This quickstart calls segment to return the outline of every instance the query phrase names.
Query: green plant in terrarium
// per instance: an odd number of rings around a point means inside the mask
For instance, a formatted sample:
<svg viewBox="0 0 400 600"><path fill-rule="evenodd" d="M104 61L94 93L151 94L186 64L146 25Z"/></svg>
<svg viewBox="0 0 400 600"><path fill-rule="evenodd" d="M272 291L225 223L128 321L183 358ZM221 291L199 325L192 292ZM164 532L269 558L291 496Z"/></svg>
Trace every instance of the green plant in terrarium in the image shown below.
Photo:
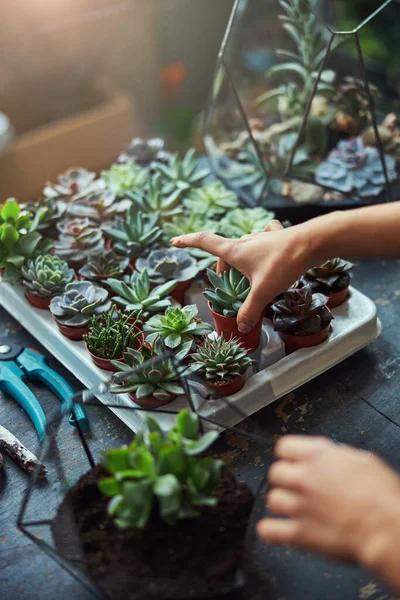
<svg viewBox="0 0 400 600"><path fill-rule="evenodd" d="M191 355L191 368L203 376L211 384L220 384L235 380L246 372L253 362L249 357L246 349L236 339L227 340L222 336L213 339L207 338L202 345L197 346L196 352Z"/></svg>
<svg viewBox="0 0 400 600"><path fill-rule="evenodd" d="M163 184L163 190L166 195L179 191L181 195L186 195L191 189L199 186L210 173L208 169L203 169L199 170L195 153L195 149L190 149L182 159L177 155L173 156L167 165L155 162L153 165L155 172L161 176Z"/></svg>
<svg viewBox="0 0 400 600"><path fill-rule="evenodd" d="M198 189L192 190L190 194L184 198L183 203L188 212L200 214L210 218L223 215L229 210L239 207L239 201L235 192L229 190L220 182L213 182L204 185Z"/></svg>
<svg viewBox="0 0 400 600"><path fill-rule="evenodd" d="M223 464L221 460L200 456L216 441L218 434L215 430L200 435L199 416L187 410L183 410L177 415L175 425L168 433L164 433L153 417L147 416L148 438L139 432L130 446L113 449L105 453L102 461L108 476L98 482L101 492L106 496L111 498L108 505L108 512L117 527L124 528L144 529L149 521L153 512L169 525L174 525L178 520L201 516L198 509L203 506L214 507L218 500L212 495L220 483L220 475Z"/></svg>
<svg viewBox="0 0 400 600"><path fill-rule="evenodd" d="M64 292L67 285L73 281L75 274L73 269L69 268L68 263L57 256L47 254L45 255L40 255L33 259L29 259L25 265L21 267L22 282L23 286L32 293L42 297L53 297Z"/></svg>
<svg viewBox="0 0 400 600"><path fill-rule="evenodd" d="M159 216L160 223L182 213L183 209L181 202L181 191L178 189L167 195L164 191L161 176L157 173L149 182L147 186L141 190L135 193L127 193L127 197L136 205L138 210L143 213L153 214L157 213Z"/></svg>
<svg viewBox="0 0 400 600"><path fill-rule="evenodd" d="M205 231L212 233L217 233L219 226L219 222L209 220L205 214L191 213L187 215L177 216L173 217L172 221L163 224L163 229L165 236L169 241L172 237Z"/></svg>
<svg viewBox="0 0 400 600"><path fill-rule="evenodd" d="M108 170L102 171L101 176L107 188L116 194L117 197L122 198L126 195L127 192L134 192L142 189L148 182L149 176L147 171L139 166L133 161L121 164L113 164Z"/></svg>
<svg viewBox="0 0 400 600"><path fill-rule="evenodd" d="M252 208L242 209L238 208L231 211L221 220L220 227L221 234L229 238L241 238L242 236L263 231L266 225L275 217L274 213L261 207Z"/></svg>
<svg viewBox="0 0 400 600"><path fill-rule="evenodd" d="M184 343L190 342L194 346L194 340L199 341L202 337L206 336L214 330L212 326L197 319L198 309L196 305L187 305L182 308L172 307L167 308L164 314L155 315L145 323L143 329L146 336L146 340L152 345L158 336L161 337L166 347L172 349L180 349Z"/></svg>
<svg viewBox="0 0 400 600"><path fill-rule="evenodd" d="M93 316L99 316L103 313L109 311L111 307L111 302L108 297L108 292L104 289L94 285L86 281L76 281L68 284L65 289L62 295L54 297L50 304L50 310L59 324L69 327L84 327L88 325Z"/></svg>
<svg viewBox="0 0 400 600"><path fill-rule="evenodd" d="M115 243L113 246L117 253L134 258L145 255L150 251L151 247L155 245L161 238L163 233L161 228L157 224L159 217L158 213L152 214L141 213L133 204L124 216L118 216L115 220L113 225L103 227L104 234Z"/></svg>
<svg viewBox="0 0 400 600"><path fill-rule="evenodd" d="M97 316L93 316L90 325L89 331L83 337L89 351L95 356L100 358L109 360L116 359L121 359L127 348L134 348L141 333L138 327L141 323L140 318L140 314L135 311L130 314L124 315L120 313L113 306L110 311Z"/></svg>
<svg viewBox="0 0 400 600"><path fill-rule="evenodd" d="M213 310L222 315L228 317L236 317L243 303L250 292L251 288L250 284L247 278L240 273L235 269L231 267L229 271L225 271L223 274L219 275L214 271L210 269L207 270L207 275L210 282L214 289L206 289L203 293L205 297L210 303Z"/></svg>

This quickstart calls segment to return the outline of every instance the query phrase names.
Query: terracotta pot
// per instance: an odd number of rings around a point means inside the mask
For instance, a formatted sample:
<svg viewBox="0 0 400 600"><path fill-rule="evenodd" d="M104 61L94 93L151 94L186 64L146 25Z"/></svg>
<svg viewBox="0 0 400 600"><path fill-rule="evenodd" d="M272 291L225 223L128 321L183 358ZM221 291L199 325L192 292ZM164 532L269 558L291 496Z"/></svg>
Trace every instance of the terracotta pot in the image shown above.
<svg viewBox="0 0 400 600"><path fill-rule="evenodd" d="M35 307L36 308L44 310L44 309L48 309L51 301L51 297L47 297L38 295L33 293L26 289L24 291L25 296L31 305Z"/></svg>
<svg viewBox="0 0 400 600"><path fill-rule="evenodd" d="M218 334L221 335L228 340L234 337L248 350L256 350L260 342L262 322L262 315L255 327L247 334L243 334L238 331L236 317L227 317L215 312L212 308L210 303L208 303L209 309L213 317L215 328Z"/></svg>
<svg viewBox="0 0 400 600"><path fill-rule="evenodd" d="M334 293L328 295L329 299L327 303L327 307L332 309L337 307L341 305L348 299L349 293L349 289L348 287L344 288L344 289Z"/></svg>
<svg viewBox="0 0 400 600"><path fill-rule="evenodd" d="M118 368L117 368L111 364L111 360L111 359L106 359L95 356L92 352L88 349L87 344L85 344L87 352L89 353L92 360L95 365L99 368L108 371L114 372L118 372ZM123 357L118 357L120 358L113 359L112 360L116 360L123 361Z"/></svg>
<svg viewBox="0 0 400 600"><path fill-rule="evenodd" d="M179 282L176 286L172 291L170 295L173 298L179 303L183 306L184 306L184 299L186 291L188 290L193 280L191 279L192 280L182 281L184 282Z"/></svg>
<svg viewBox="0 0 400 600"><path fill-rule="evenodd" d="M65 326L61 324L53 317L53 318L57 325L61 333L66 337L74 341L82 341L83 335L87 334L89 330L89 326L81 327L71 327Z"/></svg>
<svg viewBox="0 0 400 600"><path fill-rule="evenodd" d="M143 408L155 409L170 404L177 396L175 395L171 396L169 400L163 401L158 399L152 396L147 397L143 397L139 399L135 398L137 397L133 393L128 396L137 404Z"/></svg>
<svg viewBox="0 0 400 600"><path fill-rule="evenodd" d="M226 383L218 384L210 384L212 388L216 390L221 397L227 397L232 395L236 393L242 389L244 385L245 381L244 379L244 375L241 376L233 380Z"/></svg>
<svg viewBox="0 0 400 600"><path fill-rule="evenodd" d="M313 347L321 344L326 341L329 336L331 328L330 324L323 329L317 334L309 335L298 336L280 332L280 336L285 343L287 353L290 354L302 348Z"/></svg>

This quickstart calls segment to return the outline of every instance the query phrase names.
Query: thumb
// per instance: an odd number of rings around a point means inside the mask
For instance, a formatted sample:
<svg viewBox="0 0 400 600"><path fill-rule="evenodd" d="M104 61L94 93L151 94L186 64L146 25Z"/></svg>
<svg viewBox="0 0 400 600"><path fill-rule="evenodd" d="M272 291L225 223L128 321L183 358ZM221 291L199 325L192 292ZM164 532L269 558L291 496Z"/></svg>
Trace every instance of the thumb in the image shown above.
<svg viewBox="0 0 400 600"><path fill-rule="evenodd" d="M245 334L251 331L258 322L266 307L268 302L268 298L260 286L253 286L247 298L238 312L237 319L238 328L239 332Z"/></svg>

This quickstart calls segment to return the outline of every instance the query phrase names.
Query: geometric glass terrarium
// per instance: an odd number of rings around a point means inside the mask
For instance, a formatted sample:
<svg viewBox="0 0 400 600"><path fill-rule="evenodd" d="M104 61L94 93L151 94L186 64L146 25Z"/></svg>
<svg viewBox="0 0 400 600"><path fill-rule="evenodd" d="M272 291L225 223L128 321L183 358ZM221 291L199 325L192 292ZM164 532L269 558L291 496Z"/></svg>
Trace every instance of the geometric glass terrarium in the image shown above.
<svg viewBox="0 0 400 600"><path fill-rule="evenodd" d="M396 27L400 17L400 3L391 0L252 0L236 0L218 58L212 89L203 124L204 145L213 171L224 183L238 192L247 204L276 208L308 204L333 207L379 203L396 199L400 190L400 131L397 127L397 116L400 112L400 68L397 60L399 44Z"/></svg>

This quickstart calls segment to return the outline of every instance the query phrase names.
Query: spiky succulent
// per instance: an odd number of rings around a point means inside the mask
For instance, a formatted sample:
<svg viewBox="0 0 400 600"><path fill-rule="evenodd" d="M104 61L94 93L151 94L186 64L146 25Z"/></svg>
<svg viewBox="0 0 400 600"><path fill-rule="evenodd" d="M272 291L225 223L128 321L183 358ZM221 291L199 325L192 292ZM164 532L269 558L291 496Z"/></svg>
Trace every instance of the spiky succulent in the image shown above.
<svg viewBox="0 0 400 600"><path fill-rule="evenodd" d="M57 227L60 233L58 241L55 242L54 247L55 254L67 261L69 264L78 265L86 261L88 255L96 256L103 253L105 248L103 235L101 229L92 227L88 218L80 219L76 218L59 223Z"/></svg>
<svg viewBox="0 0 400 600"><path fill-rule="evenodd" d="M188 305L182 308L172 307L167 308L164 315L155 315L144 325L143 329L146 334L146 339L151 345L159 335L161 337L166 347L172 349L180 349L184 343L190 342L194 345L193 339L198 339L207 335L213 331L212 326L197 319L198 309L196 305Z"/></svg>
<svg viewBox="0 0 400 600"><path fill-rule="evenodd" d="M115 215L123 213L131 207L131 201L127 199L117 201L115 192L107 189L103 189L91 193L78 198L73 202L68 203L67 213L70 217L79 218L88 218L92 224L97 225L97 224L112 221Z"/></svg>
<svg viewBox="0 0 400 600"><path fill-rule="evenodd" d="M200 189L192 190L188 197L184 198L183 203L186 209L191 212L201 214L211 218L225 214L229 210L236 209L239 205L238 197L234 192L229 190L220 182L214 182L203 185Z"/></svg>
<svg viewBox="0 0 400 600"><path fill-rule="evenodd" d="M198 267L196 259L192 257L186 249L171 247L169 248L162 248L153 250L146 258L142 257L137 259L136 264L136 269L140 272L147 271L151 282L159 284L169 281L172 279L181 282L193 279L198 273Z"/></svg>
<svg viewBox="0 0 400 600"><path fill-rule="evenodd" d="M319 185L333 189L345 194L352 193L362 197L378 196L383 190L385 186L385 178L383 166L378 149L371 146L365 146L360 137L347 140L341 140L336 147L323 162L318 165L315 175L315 180ZM393 181L397 178L396 165L394 157L385 154L384 158L389 182Z"/></svg>
<svg viewBox="0 0 400 600"><path fill-rule="evenodd" d="M313 294L311 286L308 284L301 288L292 288L285 292L283 299L275 303L271 307L275 314L274 321L274 327L276 331L299 336L311 335L316 334L329 325L333 317L330 311L326 306L328 299L324 294Z"/></svg>
<svg viewBox="0 0 400 600"><path fill-rule="evenodd" d="M94 285L90 282L86 281L78 281L67 284L63 294L53 298L50 304L50 310L59 324L69 327L84 327L88 325L91 320L93 315L98 316L105 312L109 311L111 307L111 302L108 297L108 292L104 289Z"/></svg>
<svg viewBox="0 0 400 600"><path fill-rule="evenodd" d="M89 193L105 186L101 180L96 180L96 174L85 169L77 167L69 169L58 177L58 184L48 183L44 189L43 194L45 198L68 198L87 193Z"/></svg>
<svg viewBox="0 0 400 600"><path fill-rule="evenodd" d="M356 266L350 262L337 258L327 260L327 261L321 265L308 270L302 279L303 282L310 284L314 292L319 292L327 295L344 289L349 286L351 279L350 271Z"/></svg>
<svg viewBox="0 0 400 600"><path fill-rule="evenodd" d="M141 332L138 326L142 323L135 312L128 315L123 315L116 310L114 305L111 310L100 315L92 317L89 330L83 337L90 352L97 357L105 359L121 359L126 348L134 348L138 343L138 338Z"/></svg>
<svg viewBox="0 0 400 600"><path fill-rule="evenodd" d="M157 224L158 218L158 214L146 214L139 211L136 206L132 205L124 217L117 217L113 226L103 228L104 234L114 242L114 249L120 254L134 258L145 255L150 251L151 247L155 245L160 239L163 233Z"/></svg>
<svg viewBox="0 0 400 600"><path fill-rule="evenodd" d="M186 194L193 188L199 186L202 182L209 174L209 169L198 170L197 161L195 155L195 149L191 148L186 154L182 160L177 154L173 156L167 165L156 162L153 165L155 172L160 174L162 178L164 193L168 195L178 190L182 195Z"/></svg>
<svg viewBox="0 0 400 600"><path fill-rule="evenodd" d="M243 303L247 297L251 289L250 283L246 277L241 274L235 269L231 267L229 271L219 275L213 270L207 269L207 276L214 290L206 289L203 293L206 298L210 303L213 310L222 315L228 317L236 317Z"/></svg>
<svg viewBox="0 0 400 600"><path fill-rule="evenodd" d="M258 232L262 232L265 226L274 218L275 214L260 207L255 208L235 209L227 213L227 215L221 220L220 227L220 231L225 237L232 238L240 238L245 235Z"/></svg>
<svg viewBox="0 0 400 600"><path fill-rule="evenodd" d="M27 261L27 264L21 268L21 272L23 280L22 283L25 288L36 295L44 297L53 297L64 292L66 287L74 278L74 270L69 268L68 263L57 256L47 254L45 255L40 255L33 259Z"/></svg>
<svg viewBox="0 0 400 600"><path fill-rule="evenodd" d="M157 161L163 163L168 163L172 155L164 149L164 140L160 138L153 138L146 140L139 138L134 138L126 149L118 158L118 163L125 163L133 161L142 166L147 166L154 161Z"/></svg>
<svg viewBox="0 0 400 600"><path fill-rule="evenodd" d="M200 232L201 231L205 231L213 233L217 233L219 226L218 222L207 219L206 215L194 213L190 213L189 215L174 216L171 222L164 223L163 226L164 233L167 239L177 236Z"/></svg>
<svg viewBox="0 0 400 600"><path fill-rule="evenodd" d="M89 281L100 282L108 279L109 278L120 278L125 272L129 264L129 257L123 257L112 250L109 250L102 254L87 257L87 261L83 267L79 271L80 276Z"/></svg>
<svg viewBox="0 0 400 600"><path fill-rule="evenodd" d="M115 279L108 279L107 284L118 296L112 299L117 305L123 308L125 312L140 311L143 319L148 318L151 314L164 312L171 304L170 298L168 296L178 282L173 280L156 287L150 290L150 280L146 268L142 273L134 272L130 278L129 283Z"/></svg>
<svg viewBox="0 0 400 600"><path fill-rule="evenodd" d="M129 349L124 353L124 362L118 361L113 361L113 365L121 371L114 378L115 385L110 388L111 393L134 393L138 399L152 396L163 402L167 402L177 395L184 394L184 390L179 381L179 375L182 371L177 368L187 356L191 346L191 342L184 343L181 350L173 355L173 360L168 357L164 358L166 350L160 338L156 338L152 347L143 346L140 351ZM133 374L131 370L141 368ZM146 361L152 361L150 365L146 365Z"/></svg>
<svg viewBox="0 0 400 600"><path fill-rule="evenodd" d="M151 179L146 187L135 193L127 193L127 197L137 206L138 210L144 213L158 213L160 222L162 222L182 213L183 209L180 200L181 195L180 190L176 190L168 195L164 193L161 178L158 173Z"/></svg>
<svg viewBox="0 0 400 600"><path fill-rule="evenodd" d="M203 344L197 347L196 352L191 355L192 362L191 367L205 377L208 382L215 385L229 382L239 377L246 372L253 362L249 357L245 348L235 339L226 340L222 335L214 339L206 338Z"/></svg>
<svg viewBox="0 0 400 600"><path fill-rule="evenodd" d="M127 192L134 192L143 188L148 183L148 174L146 170L142 168L133 161L131 161L125 164L113 164L109 170L102 171L101 177L108 189L115 193L117 197L123 198Z"/></svg>

